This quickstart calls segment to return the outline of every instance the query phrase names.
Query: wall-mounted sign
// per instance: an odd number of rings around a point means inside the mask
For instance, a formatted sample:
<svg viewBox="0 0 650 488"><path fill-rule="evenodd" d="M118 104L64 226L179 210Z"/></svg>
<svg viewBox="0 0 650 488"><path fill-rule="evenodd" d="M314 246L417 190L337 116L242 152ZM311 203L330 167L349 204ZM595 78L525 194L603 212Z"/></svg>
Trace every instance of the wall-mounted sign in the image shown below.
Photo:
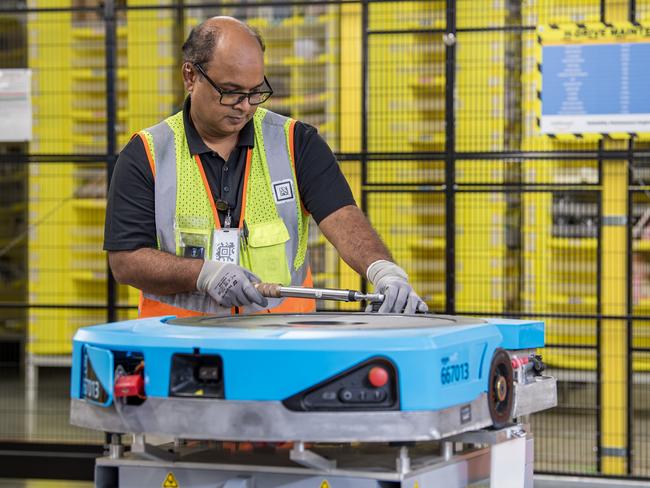
<svg viewBox="0 0 650 488"><path fill-rule="evenodd" d="M538 123L541 133L549 135L570 135L581 137L599 138L606 135L611 137L650 136L650 26L627 23L608 24L602 23L541 25L537 29L539 83L538 88Z"/></svg>
<svg viewBox="0 0 650 488"><path fill-rule="evenodd" d="M32 137L32 115L31 92L31 69L0 69L0 142L30 141Z"/></svg>

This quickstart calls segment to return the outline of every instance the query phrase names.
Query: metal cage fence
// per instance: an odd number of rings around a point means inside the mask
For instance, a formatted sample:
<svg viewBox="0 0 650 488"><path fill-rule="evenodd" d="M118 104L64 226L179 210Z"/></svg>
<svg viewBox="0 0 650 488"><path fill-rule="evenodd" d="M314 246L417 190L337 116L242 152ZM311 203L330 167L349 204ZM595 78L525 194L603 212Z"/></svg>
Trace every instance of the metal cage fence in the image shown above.
<svg viewBox="0 0 650 488"><path fill-rule="evenodd" d="M536 469L545 473L650 477L647 435L650 273L649 256L650 169L648 143L640 139L560 140L540 135L536 127L535 45L538 25L596 22L645 22L650 14L650 2L589 0L323 1L268 1L264 2L33 0L28 4L5 2L0 10L0 69L30 69L33 133L31 141L0 144L0 368L4 394L0 398L0 440L24 443L98 444L101 437L67 426L67 369L71 336L78 326L134 317L137 293L112 281L101 249L106 189L118 152L135 132L181 109L184 95L179 73L181 43L191 27L211 15L234 15L259 29L266 40L266 73L275 91L267 107L316 126L336 153L357 200L433 312L541 318L547 322L546 360L559 381L559 407L531 419L537 440ZM310 233L310 250L316 284L328 287L364 288L366 284L346 267L314 226ZM24 362L24 376L15 366Z"/></svg>

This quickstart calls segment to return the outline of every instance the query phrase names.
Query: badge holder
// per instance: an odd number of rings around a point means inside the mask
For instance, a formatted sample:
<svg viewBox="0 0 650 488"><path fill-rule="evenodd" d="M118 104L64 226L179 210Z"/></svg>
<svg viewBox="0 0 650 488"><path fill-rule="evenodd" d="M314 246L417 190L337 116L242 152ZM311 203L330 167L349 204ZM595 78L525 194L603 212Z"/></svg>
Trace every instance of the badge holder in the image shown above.
<svg viewBox="0 0 650 488"><path fill-rule="evenodd" d="M238 265L239 265L240 237L240 232L238 228L231 228L232 219L229 206L222 201L217 201L217 208L221 209L220 205L224 203L227 214L224 220L224 227L213 231L213 242L211 260Z"/></svg>
<svg viewBox="0 0 650 488"><path fill-rule="evenodd" d="M239 249L240 231L236 228L224 228L220 229L215 229L213 233L212 260L221 262L239 265Z"/></svg>

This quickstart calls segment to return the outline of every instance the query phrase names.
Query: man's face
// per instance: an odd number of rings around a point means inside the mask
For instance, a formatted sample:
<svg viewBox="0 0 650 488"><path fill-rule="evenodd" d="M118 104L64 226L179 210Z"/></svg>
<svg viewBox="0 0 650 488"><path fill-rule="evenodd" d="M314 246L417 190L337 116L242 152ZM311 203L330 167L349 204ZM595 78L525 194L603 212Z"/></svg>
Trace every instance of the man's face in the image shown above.
<svg viewBox="0 0 650 488"><path fill-rule="evenodd" d="M192 93L191 114L193 122L201 134L220 137L224 137L238 133L253 116L256 110L257 105L250 105L247 97L232 107L221 104L221 95L217 90L200 72L196 66L186 65L183 70L190 68L194 73L189 84L186 77L186 86ZM204 72L222 92L229 92L233 91L245 93L265 89L263 56L260 49L253 46L247 50L237 49L238 53L228 52L224 53L222 49L216 49L212 59L207 63L200 65Z"/></svg>

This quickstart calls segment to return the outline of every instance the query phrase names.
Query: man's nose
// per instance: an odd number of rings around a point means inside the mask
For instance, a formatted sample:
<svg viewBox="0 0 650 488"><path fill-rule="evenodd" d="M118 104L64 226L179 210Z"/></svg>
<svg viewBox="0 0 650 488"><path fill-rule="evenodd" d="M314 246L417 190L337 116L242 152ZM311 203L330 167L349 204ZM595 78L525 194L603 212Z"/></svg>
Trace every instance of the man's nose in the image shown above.
<svg viewBox="0 0 650 488"><path fill-rule="evenodd" d="M245 111L251 108L251 107L248 96L244 96L242 100L232 107L235 107L241 110Z"/></svg>

